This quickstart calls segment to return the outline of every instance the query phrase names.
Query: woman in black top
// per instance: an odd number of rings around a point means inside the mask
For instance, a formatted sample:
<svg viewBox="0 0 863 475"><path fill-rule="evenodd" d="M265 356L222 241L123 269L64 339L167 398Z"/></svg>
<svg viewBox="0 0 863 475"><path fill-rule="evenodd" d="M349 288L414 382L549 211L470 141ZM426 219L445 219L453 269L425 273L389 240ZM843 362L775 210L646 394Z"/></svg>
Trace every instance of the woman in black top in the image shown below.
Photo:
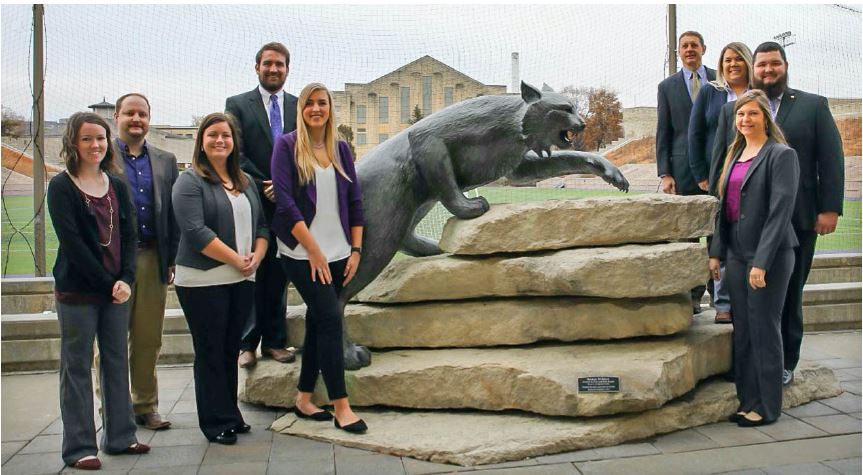
<svg viewBox="0 0 863 475"><path fill-rule="evenodd" d="M95 113L75 113L70 118L63 137L61 155L68 169L51 180L47 195L48 208L59 243L54 269L56 305L61 333L60 378L60 404L64 428L62 454L65 464L81 469L94 470L102 466L97 457L96 432L93 419L93 402L91 374L94 337L98 340L101 359L100 373L103 415L102 451L111 454L141 454L149 452L149 446L137 442L128 382L127 333L129 316L127 303L134 278L136 245L135 214L131 208L129 191L123 180L113 174L118 172L108 124Z"/></svg>

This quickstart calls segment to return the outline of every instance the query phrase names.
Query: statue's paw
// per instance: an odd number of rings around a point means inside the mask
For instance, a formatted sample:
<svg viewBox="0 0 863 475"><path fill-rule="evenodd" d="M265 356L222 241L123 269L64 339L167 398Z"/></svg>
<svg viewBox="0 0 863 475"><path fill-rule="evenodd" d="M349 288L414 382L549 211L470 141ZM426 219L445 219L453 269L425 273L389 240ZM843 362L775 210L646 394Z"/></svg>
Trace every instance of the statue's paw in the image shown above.
<svg viewBox="0 0 863 475"><path fill-rule="evenodd" d="M614 186L620 190L620 191L627 192L629 191L629 182L623 175L619 169L615 167L606 171L602 178L608 183Z"/></svg>
<svg viewBox="0 0 863 475"><path fill-rule="evenodd" d="M345 369L350 370L357 370L363 367L369 366L371 362L371 353L367 347L362 346L351 343L344 349L344 357Z"/></svg>
<svg viewBox="0 0 863 475"><path fill-rule="evenodd" d="M467 205L459 208L458 213L454 213L459 219L471 219L482 215L490 209L490 206L487 200L483 197L479 196L480 197L471 198L467 199Z"/></svg>

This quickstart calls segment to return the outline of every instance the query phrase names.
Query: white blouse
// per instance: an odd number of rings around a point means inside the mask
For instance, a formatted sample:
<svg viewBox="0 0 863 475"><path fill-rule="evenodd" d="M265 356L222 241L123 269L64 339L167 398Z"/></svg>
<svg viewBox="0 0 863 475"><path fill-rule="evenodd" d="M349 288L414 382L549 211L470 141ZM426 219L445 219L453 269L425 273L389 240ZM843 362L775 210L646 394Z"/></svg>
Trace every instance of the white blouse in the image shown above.
<svg viewBox="0 0 863 475"><path fill-rule="evenodd" d="M315 164L316 212L309 229L312 236L329 262L335 262L349 257L351 253L351 247L348 242L341 224L337 197L336 174L334 166L332 164L326 168L321 168ZM308 251L299 242L294 249L290 249L285 243L277 238L278 253L280 257L284 256L299 260L309 260Z"/></svg>

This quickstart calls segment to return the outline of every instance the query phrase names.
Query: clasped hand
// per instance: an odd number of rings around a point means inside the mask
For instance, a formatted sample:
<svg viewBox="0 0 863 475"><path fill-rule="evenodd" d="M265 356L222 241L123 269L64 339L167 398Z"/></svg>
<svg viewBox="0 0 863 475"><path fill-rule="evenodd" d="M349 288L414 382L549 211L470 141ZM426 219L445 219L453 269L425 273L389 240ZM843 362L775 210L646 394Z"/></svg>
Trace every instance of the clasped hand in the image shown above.
<svg viewBox="0 0 863 475"><path fill-rule="evenodd" d="M121 280L117 280L113 286L112 291L112 303L117 304L121 304L126 302L130 298L131 294L131 289L129 285L125 282Z"/></svg>
<svg viewBox="0 0 863 475"><path fill-rule="evenodd" d="M241 256L237 254L237 259L234 263L233 266L243 274L243 276L248 277L255 273L260 263L260 258L254 253Z"/></svg>

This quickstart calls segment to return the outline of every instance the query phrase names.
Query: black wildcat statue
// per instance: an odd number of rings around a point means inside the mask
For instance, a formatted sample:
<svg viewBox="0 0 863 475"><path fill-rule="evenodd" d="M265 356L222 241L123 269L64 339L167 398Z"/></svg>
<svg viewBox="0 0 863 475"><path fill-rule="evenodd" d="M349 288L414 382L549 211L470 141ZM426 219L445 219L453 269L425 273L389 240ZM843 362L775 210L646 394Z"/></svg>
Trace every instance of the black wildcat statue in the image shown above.
<svg viewBox="0 0 863 475"><path fill-rule="evenodd" d="M365 216L364 251L356 276L342 292L342 306L379 275L399 249L412 256L428 256L443 253L435 241L414 234L414 228L438 201L457 218L466 219L478 217L490 208L484 197L466 198L462 193L505 177L515 182L543 179L561 175L590 173L599 176L622 191L628 191L629 184L618 168L597 154L572 151L551 151L551 147L570 148L572 139L585 126L575 111L575 105L567 96L546 90L541 91L522 81L521 96L511 95L484 96L460 102L428 116L370 151L356 166L362 190ZM356 369L370 364L370 354L367 348L353 344L345 333L344 347L346 369Z"/></svg>

